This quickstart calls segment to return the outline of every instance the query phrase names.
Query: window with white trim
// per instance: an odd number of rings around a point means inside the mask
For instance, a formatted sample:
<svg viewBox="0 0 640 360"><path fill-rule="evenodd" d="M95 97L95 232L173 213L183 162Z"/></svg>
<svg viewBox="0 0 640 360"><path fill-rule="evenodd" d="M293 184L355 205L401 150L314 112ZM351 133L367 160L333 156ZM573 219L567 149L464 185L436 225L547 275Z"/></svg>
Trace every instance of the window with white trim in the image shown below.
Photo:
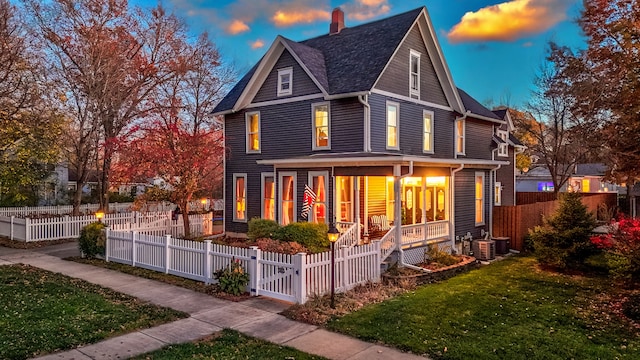
<svg viewBox="0 0 640 360"><path fill-rule="evenodd" d="M410 70L410 90L409 88L410 97L420 99L420 53L410 49L410 62L409 66Z"/></svg>
<svg viewBox="0 0 640 360"><path fill-rule="evenodd" d="M328 175L328 171L310 171L308 175L308 182L316 196L309 217L309 222L320 223L328 223L327 204Z"/></svg>
<svg viewBox="0 0 640 360"><path fill-rule="evenodd" d="M284 226L297 221L296 206L296 198L297 190L296 179L297 177L295 172L281 172L278 177L279 185L279 198L280 202L279 211L279 216L280 224Z"/></svg>
<svg viewBox="0 0 640 360"><path fill-rule="evenodd" d="M387 102L386 130L386 149L399 149L399 103Z"/></svg>
<svg viewBox="0 0 640 360"><path fill-rule="evenodd" d="M497 130L497 136L505 143L502 143L498 144L498 156L504 157L508 156L508 146L507 142L508 136L508 132L504 130Z"/></svg>
<svg viewBox="0 0 640 360"><path fill-rule="evenodd" d="M292 95L292 78L293 68L287 68L283 69L279 69L278 72L277 97L278 96Z"/></svg>
<svg viewBox="0 0 640 360"><path fill-rule="evenodd" d="M337 216L337 221L342 222L350 222L354 221L353 202L353 184L354 178L350 176L336 176L336 188Z"/></svg>
<svg viewBox="0 0 640 360"><path fill-rule="evenodd" d="M423 110L423 153L434 153L433 134L433 123L434 113L431 111Z"/></svg>
<svg viewBox="0 0 640 360"><path fill-rule="evenodd" d="M465 127L466 127L464 119L456 120L455 127L455 137L456 155L465 155Z"/></svg>
<svg viewBox="0 0 640 360"><path fill-rule="evenodd" d="M261 201L261 218L271 220L275 220L275 179L273 173L262 173L261 190L262 194Z"/></svg>
<svg viewBox="0 0 640 360"><path fill-rule="evenodd" d="M495 182L494 199L494 205L499 206L501 206L502 191L502 187L501 182Z"/></svg>
<svg viewBox="0 0 640 360"><path fill-rule="evenodd" d="M260 131L261 127L260 120L260 112L247 112L246 115L246 153L261 153L261 137Z"/></svg>
<svg viewBox="0 0 640 360"><path fill-rule="evenodd" d="M476 172L475 175L475 225L477 226L484 225L484 186L485 174L482 172Z"/></svg>
<svg viewBox="0 0 640 360"><path fill-rule="evenodd" d="M324 103L312 104L313 138L313 144L312 149L317 150L330 149L330 112L329 103Z"/></svg>
<svg viewBox="0 0 640 360"><path fill-rule="evenodd" d="M246 222L247 220L246 198L247 188L247 173L234 173L233 176L234 191L233 196L233 221L240 222Z"/></svg>

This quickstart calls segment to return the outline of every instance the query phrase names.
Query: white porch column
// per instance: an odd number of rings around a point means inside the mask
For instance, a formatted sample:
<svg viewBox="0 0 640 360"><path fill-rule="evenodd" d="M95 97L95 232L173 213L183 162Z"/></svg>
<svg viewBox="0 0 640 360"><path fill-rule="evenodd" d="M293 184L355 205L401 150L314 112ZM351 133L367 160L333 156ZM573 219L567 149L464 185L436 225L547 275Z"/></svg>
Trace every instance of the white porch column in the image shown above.
<svg viewBox="0 0 640 360"><path fill-rule="evenodd" d="M426 196L426 177L422 177L421 179L422 189L422 200L423 202L421 207L422 215L421 213L422 219L422 223L424 224L424 228L423 233L426 240L427 234L427 227L426 208L427 201Z"/></svg>
<svg viewBox="0 0 640 360"><path fill-rule="evenodd" d="M396 250L400 250L400 245L402 242L402 217L401 210L402 212L401 193L401 165L394 165L394 198L395 202L394 207L394 220L396 244Z"/></svg>
<svg viewBox="0 0 640 360"><path fill-rule="evenodd" d="M368 234L368 228L369 230L368 221L369 216L368 213L368 200L367 202L368 196L368 189L369 191L368 185L368 181L369 177L365 175L364 180L364 205L363 203L364 209L364 234Z"/></svg>
<svg viewBox="0 0 640 360"><path fill-rule="evenodd" d="M351 196L355 196L354 200L353 198L354 204L354 210L355 214L354 218L356 223L357 229L357 243L359 244L361 239L360 238L360 226L361 222L360 213L360 199L359 194L360 188L359 183L360 177L355 175L354 180L354 194Z"/></svg>

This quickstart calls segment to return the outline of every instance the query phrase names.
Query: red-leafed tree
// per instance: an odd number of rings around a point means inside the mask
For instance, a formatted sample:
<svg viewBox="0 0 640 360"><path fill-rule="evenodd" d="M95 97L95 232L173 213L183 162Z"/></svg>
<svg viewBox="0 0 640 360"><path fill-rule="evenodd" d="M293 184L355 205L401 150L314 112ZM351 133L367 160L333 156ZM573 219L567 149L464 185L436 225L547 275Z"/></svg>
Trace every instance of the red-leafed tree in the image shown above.
<svg viewBox="0 0 640 360"><path fill-rule="evenodd" d="M183 49L185 72L160 86L154 93L154 110L148 114L148 120L140 125L132 140L121 143L121 153L115 166L116 172L122 180L144 177L149 178L161 178L169 189L172 201L179 205L185 215L183 219L186 236L189 236L188 203L196 196L209 196L222 182L224 147L222 128L211 113L215 105L220 99L224 86L230 83L231 73L220 64L218 51L204 33L196 42Z"/></svg>

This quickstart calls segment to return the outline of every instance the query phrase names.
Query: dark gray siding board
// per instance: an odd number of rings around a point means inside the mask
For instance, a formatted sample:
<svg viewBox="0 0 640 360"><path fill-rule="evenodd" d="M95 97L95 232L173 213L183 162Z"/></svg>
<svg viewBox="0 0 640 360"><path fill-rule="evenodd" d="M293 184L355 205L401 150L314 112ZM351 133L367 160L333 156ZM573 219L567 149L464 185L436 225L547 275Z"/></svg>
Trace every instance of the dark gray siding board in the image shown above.
<svg viewBox="0 0 640 360"><path fill-rule="evenodd" d="M491 202L489 189L490 185L489 172L485 170L485 182L484 186L485 204L484 210L485 216L485 226L475 226L475 174L477 170L472 169L470 170L463 170L455 174L455 187L454 191L455 201L455 232L454 236L463 236L469 231L474 238L480 238L482 229L486 231L489 229L488 223L489 219L489 205Z"/></svg>
<svg viewBox="0 0 640 360"><path fill-rule="evenodd" d="M376 84L376 88L409 97L409 63L410 49L420 53L420 99L426 101L441 105L448 105L447 101L424 43L424 41L416 24L411 30L392 59Z"/></svg>
<svg viewBox="0 0 640 360"><path fill-rule="evenodd" d="M281 56L272 69L262 86L258 91L252 102L260 102L312 94L321 93L321 91L298 63L288 51L284 50ZM278 69L293 67L292 95L277 97Z"/></svg>
<svg viewBox="0 0 640 360"><path fill-rule="evenodd" d="M422 156L430 156L436 158L451 158L453 153L453 137L455 114L450 111L433 108L423 105L403 100L392 98L377 94L373 94L368 98L371 106L371 130L372 152L399 152L404 154ZM399 142L400 150L386 150L386 107L387 101L398 103L400 108L399 125L400 137ZM434 112L434 154L426 154L422 152L423 131L423 110L428 110Z"/></svg>
<svg viewBox="0 0 640 360"><path fill-rule="evenodd" d="M494 132L492 123L476 120L468 117L465 121L465 158L482 159L492 159L492 150L496 148L496 146L493 142L492 138Z"/></svg>
<svg viewBox="0 0 640 360"><path fill-rule="evenodd" d="M323 152L352 152L363 151L364 147L364 106L355 98L345 98L347 99L332 100L330 103L331 115L331 150ZM311 124L311 118L309 118L309 124Z"/></svg>
<svg viewBox="0 0 640 360"><path fill-rule="evenodd" d="M502 193L502 206L511 206L515 205L515 176L514 178L515 170L515 152L513 147L509 147L509 157L496 157L497 160L505 160L509 161L509 165L502 165L501 168L496 171L496 177L497 181L501 182L503 188Z"/></svg>

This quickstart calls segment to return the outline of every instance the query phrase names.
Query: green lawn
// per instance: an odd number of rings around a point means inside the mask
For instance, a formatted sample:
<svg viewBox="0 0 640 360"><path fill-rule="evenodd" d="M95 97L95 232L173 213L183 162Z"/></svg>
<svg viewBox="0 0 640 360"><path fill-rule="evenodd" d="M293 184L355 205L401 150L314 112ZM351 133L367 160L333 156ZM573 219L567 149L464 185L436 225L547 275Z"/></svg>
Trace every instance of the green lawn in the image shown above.
<svg viewBox="0 0 640 360"><path fill-rule="evenodd" d="M285 360L326 359L322 357L310 355L292 348L278 345L254 338L243 335L233 330L226 329L221 332L207 339L197 342L169 346L157 351L142 355L133 359L165 359L169 360L180 359L219 359L232 360L241 359L245 360L280 359Z"/></svg>
<svg viewBox="0 0 640 360"><path fill-rule="evenodd" d="M0 359L25 359L38 355L76 347L83 344L94 343L106 338L186 317L184 313L142 302L132 297L80 280L28 266L19 265L0 266Z"/></svg>
<svg viewBox="0 0 640 360"><path fill-rule="evenodd" d="M539 271L533 258L516 256L440 283L421 287L410 293L363 309L332 321L327 325L330 329L371 341L378 341L413 353L424 354L437 359L640 359L640 339L621 318L611 312L612 307L604 294L615 292L606 279L560 275Z"/></svg>

